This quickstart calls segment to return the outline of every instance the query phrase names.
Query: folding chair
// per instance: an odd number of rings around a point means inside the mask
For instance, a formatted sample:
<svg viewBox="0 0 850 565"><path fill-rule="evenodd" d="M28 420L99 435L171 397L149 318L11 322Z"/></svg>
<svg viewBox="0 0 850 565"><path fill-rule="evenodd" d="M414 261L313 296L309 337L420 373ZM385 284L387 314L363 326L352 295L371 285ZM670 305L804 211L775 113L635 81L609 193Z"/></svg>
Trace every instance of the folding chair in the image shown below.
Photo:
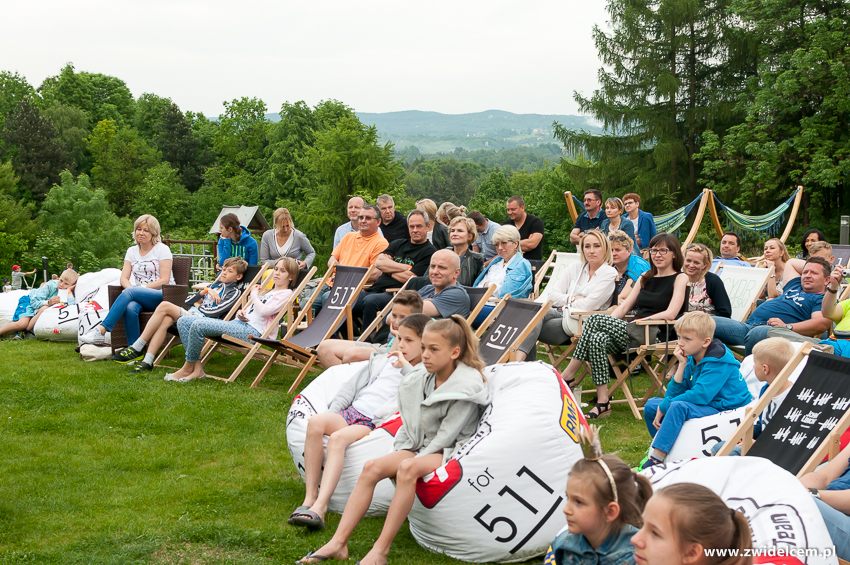
<svg viewBox="0 0 850 565"><path fill-rule="evenodd" d="M250 296L250 288L259 281L262 275L266 272L267 267L266 263L261 265L249 265L242 279L245 283L243 292L240 298L221 320L227 321L231 320L239 309L245 306ZM169 341L164 345L154 362L154 367L179 368L162 364L162 361L170 354L170 350L180 343L179 333L175 323L168 330L170 337ZM206 341L200 355L203 357L208 349L212 345L212 341Z"/></svg>
<svg viewBox="0 0 850 565"><path fill-rule="evenodd" d="M172 264L172 273L176 284L167 284L162 286L163 300L174 304L183 307L189 291L189 280L192 261L191 257L173 257ZM128 346L126 332L122 318L111 331L111 347L113 353ZM110 307L123 291L123 287L116 285L107 287ZM154 312L143 312L139 314L140 331L143 331Z"/></svg>
<svg viewBox="0 0 850 565"><path fill-rule="evenodd" d="M207 378L231 382L237 378L248 363L256 356L263 358L270 357L261 352L261 344L252 336L248 336L255 343L250 343L225 334L219 337L206 338L212 345L201 359L204 366L216 351L221 348L244 354L244 358L228 378L219 377L206 373ZM267 339L274 331L275 337L280 327L280 321L285 315L288 321L293 319L294 304L298 296L305 287L316 270L316 267L312 267L309 272L299 272L299 282L286 306L282 308L274 318L268 328L263 332L262 337ZM247 308L251 304L250 300L243 306Z"/></svg>
<svg viewBox="0 0 850 565"><path fill-rule="evenodd" d="M563 269L572 263L579 262L580 258L578 253L559 252L553 250L543 267L535 274L533 292L530 298L535 299L545 293L545 289L541 290L543 283L557 277ZM548 272L551 268L551 273Z"/></svg>
<svg viewBox="0 0 850 565"><path fill-rule="evenodd" d="M514 299L505 297L499 303L476 332L480 339L479 344L479 352L486 365L493 365L516 359L516 352L519 346L532 330L543 318L545 314L551 306L551 302L547 301L541 304L526 300Z"/></svg>
<svg viewBox="0 0 850 565"><path fill-rule="evenodd" d="M732 319L745 322L755 309L759 298L763 293L769 279L774 271L773 267L768 268L733 266L723 267L723 272L719 275L724 284L732 306ZM745 351L743 346L730 346L730 348L739 358L743 357Z"/></svg>
<svg viewBox="0 0 850 565"><path fill-rule="evenodd" d="M774 463L799 477L814 470L825 457L834 458L839 452L841 435L850 427L850 359L816 351L811 343L804 343L799 352L791 359L757 402L749 408L742 422L716 455L721 456L728 455L738 442L742 441L742 454L767 458ZM761 414L798 366L806 358L806 364L779 409L762 432L757 442L753 440L753 426Z"/></svg>
<svg viewBox="0 0 850 565"><path fill-rule="evenodd" d="M398 293L406 289L407 286L411 279L407 279L400 289L388 289L387 292L394 293L390 301L381 311L367 328L363 330L357 340L359 342L365 342L374 333L379 331L385 318L390 313Z"/></svg>
<svg viewBox="0 0 850 565"><path fill-rule="evenodd" d="M308 371L312 368L318 357L317 346L336 332L346 319L348 339L353 341L352 305L374 270L374 266L367 268L337 265L333 286L328 299L318 314L309 325L298 334L293 335L318 294L323 284L319 285L294 322L288 325L286 334L282 340L270 339L266 336L251 339L270 348L274 351L251 385L252 388L257 387L278 356L282 355L296 366L301 366L302 370L287 392L294 392Z"/></svg>
<svg viewBox="0 0 850 565"><path fill-rule="evenodd" d="M850 268L850 245L837 245L833 244L832 247L833 255L836 263L840 261L841 265L845 265L845 268Z"/></svg>
<svg viewBox="0 0 850 565"><path fill-rule="evenodd" d="M490 284L487 288L479 287L464 287L469 297L470 305L470 314L467 318L468 323L471 324L476 318L487 303L497 288L494 284Z"/></svg>
<svg viewBox="0 0 850 565"><path fill-rule="evenodd" d="M716 274L719 272L723 269L723 262L721 261L719 261L717 265L712 269L712 273Z"/></svg>

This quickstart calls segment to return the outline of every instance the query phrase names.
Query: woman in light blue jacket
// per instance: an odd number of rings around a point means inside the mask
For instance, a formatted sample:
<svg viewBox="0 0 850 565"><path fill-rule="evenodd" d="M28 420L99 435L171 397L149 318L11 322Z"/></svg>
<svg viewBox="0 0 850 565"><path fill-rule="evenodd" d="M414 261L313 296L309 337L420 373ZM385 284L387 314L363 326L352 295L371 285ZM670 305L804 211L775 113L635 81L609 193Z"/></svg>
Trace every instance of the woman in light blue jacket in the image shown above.
<svg viewBox="0 0 850 565"><path fill-rule="evenodd" d="M522 257L520 246L521 233L513 226L505 225L497 229L492 240L498 254L477 278L474 287L486 287L493 283L497 286L493 296L501 298L509 294L514 298L521 299L528 298L533 288L533 277L530 263ZM482 310L472 325L477 326L481 324L495 307L488 304Z"/></svg>

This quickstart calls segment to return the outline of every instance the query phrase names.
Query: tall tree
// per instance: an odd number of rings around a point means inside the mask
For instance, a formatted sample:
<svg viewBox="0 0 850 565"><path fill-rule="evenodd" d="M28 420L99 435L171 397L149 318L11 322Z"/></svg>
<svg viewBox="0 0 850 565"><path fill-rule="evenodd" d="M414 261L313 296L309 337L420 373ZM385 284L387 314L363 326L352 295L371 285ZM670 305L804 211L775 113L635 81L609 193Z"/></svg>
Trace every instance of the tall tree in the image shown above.
<svg viewBox="0 0 850 565"><path fill-rule="evenodd" d="M26 205L22 202L16 202L13 196L16 192L19 179L15 176L13 166L8 162L0 162L0 271L9 272L13 264L20 261L20 253L26 251L35 241L38 234L38 223L32 219L32 205Z"/></svg>
<svg viewBox="0 0 850 565"><path fill-rule="evenodd" d="M152 141L158 132L157 126L162 118L162 114L171 104L171 99L160 97L155 94L149 93L145 93L140 96L136 102L136 111L134 119L134 126L145 140Z"/></svg>
<svg viewBox="0 0 850 565"><path fill-rule="evenodd" d="M752 72L755 61L748 37L735 27L727 9L731 0L609 0L607 5L612 33L606 33L597 26L592 33L600 58L606 66L598 71L601 88L588 97L573 93L580 109L602 123L606 135L597 136L555 125L555 134L574 155L583 155L595 162L591 169L576 170L570 161L561 162L565 170L573 172L581 188L629 188L650 199L671 200L690 197L697 192L697 164L694 159L702 132L713 127L725 127L738 119L733 112L736 97L743 87L743 77Z"/></svg>
<svg viewBox="0 0 850 565"><path fill-rule="evenodd" d="M2 135L13 166L25 189L22 195L26 200L40 203L44 199L52 185L58 181L60 172L67 168L73 169L74 164L61 141L53 124L39 112L37 108L28 97L23 99L7 120Z"/></svg>
<svg viewBox="0 0 850 565"><path fill-rule="evenodd" d="M268 122L265 117L266 105L261 99L244 97L230 102L224 102L225 112L220 119L215 141L215 146L219 159L219 163L226 175L235 175L242 169L250 174L256 174L262 165L264 149L267 144L267 130Z"/></svg>
<svg viewBox="0 0 850 565"><path fill-rule="evenodd" d="M56 128L59 139L63 142L65 151L69 154L76 164L76 170L85 171L89 169L90 164L86 147L86 139L89 135L88 124L88 117L84 111L73 106L62 104L55 100L52 104L43 109L42 113Z"/></svg>
<svg viewBox="0 0 850 565"><path fill-rule="evenodd" d="M3 125L7 116L11 114L18 106L24 98L28 97L33 98L35 95L35 89L29 84L25 78L16 72L0 71L0 129L3 129Z"/></svg>
<svg viewBox="0 0 850 565"><path fill-rule="evenodd" d="M48 77L38 89L46 106L56 101L84 110L89 117L90 127L105 119L111 119L119 125L132 125L135 112L135 102L132 95L123 80L107 75L97 73L75 72L73 64L67 63L58 77Z"/></svg>
<svg viewBox="0 0 850 565"><path fill-rule="evenodd" d="M178 171L178 177L183 186L192 191L197 190L203 182L203 175L205 168L212 164L213 156L211 150L202 148L200 139L195 135L189 122L176 104L172 103L163 110L160 120L157 125L157 134L154 139L155 144L162 154L163 159Z"/></svg>

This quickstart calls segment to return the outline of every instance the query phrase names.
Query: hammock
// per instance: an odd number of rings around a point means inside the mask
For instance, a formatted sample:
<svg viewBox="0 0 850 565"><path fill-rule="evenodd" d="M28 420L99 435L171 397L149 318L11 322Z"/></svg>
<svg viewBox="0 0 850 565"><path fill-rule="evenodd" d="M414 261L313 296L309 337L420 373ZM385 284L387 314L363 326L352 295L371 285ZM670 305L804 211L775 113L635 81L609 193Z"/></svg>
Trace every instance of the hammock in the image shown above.
<svg viewBox="0 0 850 565"><path fill-rule="evenodd" d="M687 217L695 205L702 200L704 194L700 194L697 198L685 206L667 214L654 217L656 228L658 233L674 233L679 236L679 229L685 221Z"/></svg>
<svg viewBox="0 0 850 565"><path fill-rule="evenodd" d="M758 216L748 216L732 210L726 206L713 193L713 197L716 202L725 213L727 218L727 228L739 235L754 235L760 238L765 238L778 235L779 227L785 220L785 212L789 207L796 197L798 192L802 188L798 188L785 202L766 215Z"/></svg>

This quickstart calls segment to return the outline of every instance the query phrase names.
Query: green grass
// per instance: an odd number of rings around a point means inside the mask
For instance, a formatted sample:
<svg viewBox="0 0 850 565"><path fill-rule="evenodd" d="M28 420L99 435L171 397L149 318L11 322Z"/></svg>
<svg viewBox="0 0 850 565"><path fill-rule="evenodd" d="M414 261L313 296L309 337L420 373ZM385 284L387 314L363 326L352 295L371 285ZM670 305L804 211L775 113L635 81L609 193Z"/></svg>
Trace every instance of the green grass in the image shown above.
<svg viewBox="0 0 850 565"><path fill-rule="evenodd" d="M68 344L32 341L0 343L0 563L82 563L243 564L290 563L329 540L340 516L328 515L329 529L314 534L285 524L288 515L303 499L303 483L290 461L285 436L285 418L294 395L252 389L248 386L262 365L254 361L234 384L206 380L185 385L163 382L163 368L143 376L130 376L126 367L108 361L85 364ZM616 451L632 466L640 460L649 441L644 427L623 404L603 422L602 439L606 451ZM421 550L405 526L394 545L390 558L393 563L450 563L454 560ZM379 532L383 519L365 519L352 538L350 549L354 558L364 555ZM285 392L297 372L276 367L263 384ZM217 354L207 368L211 374L227 375L239 359Z"/></svg>

